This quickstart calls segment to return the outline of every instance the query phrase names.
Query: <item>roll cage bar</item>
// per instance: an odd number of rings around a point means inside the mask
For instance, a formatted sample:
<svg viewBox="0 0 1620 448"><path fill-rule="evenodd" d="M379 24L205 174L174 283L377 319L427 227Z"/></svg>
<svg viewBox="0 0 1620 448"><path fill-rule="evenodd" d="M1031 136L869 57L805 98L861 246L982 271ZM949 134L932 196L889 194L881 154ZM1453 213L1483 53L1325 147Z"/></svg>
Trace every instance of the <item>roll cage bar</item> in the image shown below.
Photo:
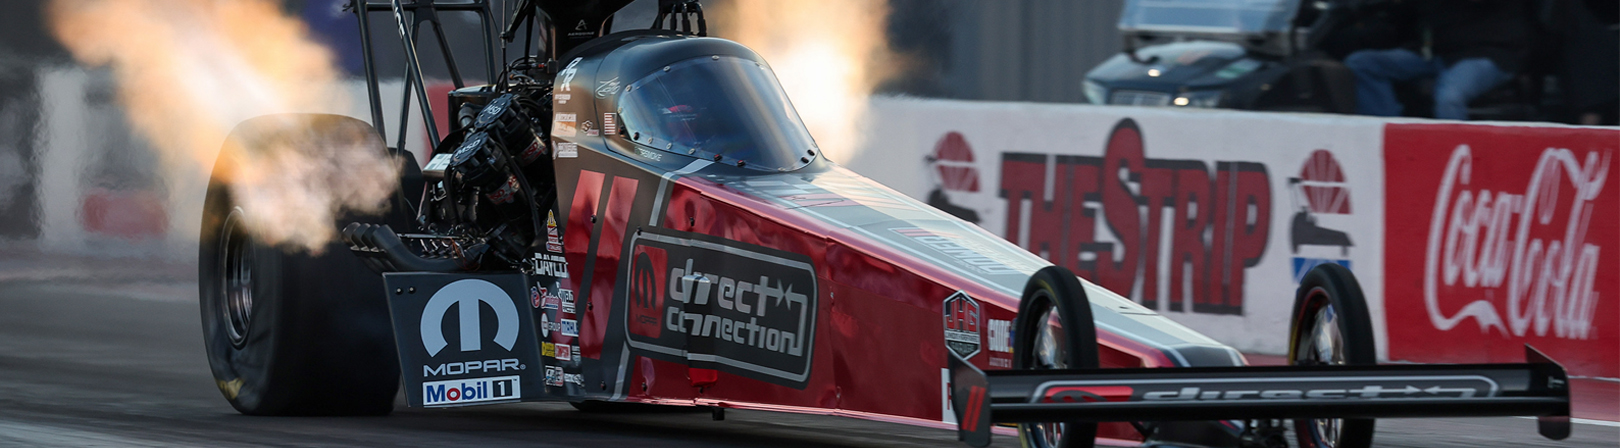
<svg viewBox="0 0 1620 448"><path fill-rule="evenodd" d="M591 39L609 32L613 15L633 0L513 0L517 6L511 21L498 35L489 0L462 0L450 2L438 0L350 0L343 10L356 14L358 25L372 123L381 138L387 140L371 26L372 15L376 13L392 13L406 60L399 128L393 147L403 149L406 142L412 95L416 98L426 129L431 148L437 148L443 140L436 125L431 124L434 116L423 79L424 74L417 48L424 23L430 25L427 30L436 42L455 88L465 88L466 84L449 44L440 16L441 12L475 14L479 20L487 72L492 82L500 72L494 48L497 36L502 43L503 58L506 43L512 42L520 25L524 27L526 54L535 36L545 40L539 50L550 56L562 54L589 39L558 37L554 25L558 19L572 24L575 19L592 31ZM707 26L698 0L659 0L658 14L651 28L664 28L702 36L707 34Z"/></svg>
<svg viewBox="0 0 1620 448"><path fill-rule="evenodd" d="M437 147L442 140L436 126L431 123L433 113L423 80L422 66L417 51L418 40L424 23L430 25L429 31L438 44L442 58L456 88L467 87L449 45L439 13L444 12L472 13L477 15L482 29L485 60L490 77L498 73L494 49L495 33L492 14L488 0L469 0L451 3L441 3L436 0L392 0L385 2L362 0L351 0L344 10L357 14L363 61L373 125L382 139L387 140L370 22L372 13L392 12L403 47L406 63L398 134L394 147L403 149L406 143L411 98L414 94L423 118L431 147Z"/></svg>

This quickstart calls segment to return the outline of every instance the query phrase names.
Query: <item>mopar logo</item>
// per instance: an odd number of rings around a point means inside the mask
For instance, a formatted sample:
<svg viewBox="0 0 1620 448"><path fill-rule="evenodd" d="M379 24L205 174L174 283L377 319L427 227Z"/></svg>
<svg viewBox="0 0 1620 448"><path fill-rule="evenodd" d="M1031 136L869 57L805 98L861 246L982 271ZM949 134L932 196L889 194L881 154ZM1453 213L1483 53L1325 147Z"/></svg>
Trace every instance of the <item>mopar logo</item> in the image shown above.
<svg viewBox="0 0 1620 448"><path fill-rule="evenodd" d="M452 305L458 305L461 352L480 351L482 341L479 303L487 304L495 312L497 323L494 341L508 351L512 350L517 339L519 327L517 309L509 296L499 287L487 281L476 279L466 279L453 282L436 292L426 305L420 323L420 333L423 344L430 357L435 356L448 345L441 327L446 314Z"/></svg>
<svg viewBox="0 0 1620 448"><path fill-rule="evenodd" d="M423 365L423 377L467 374L475 371L490 372L513 370L520 370L527 366L522 365L518 359L509 358L507 359L495 359L480 361L475 361L444 363L434 367Z"/></svg>

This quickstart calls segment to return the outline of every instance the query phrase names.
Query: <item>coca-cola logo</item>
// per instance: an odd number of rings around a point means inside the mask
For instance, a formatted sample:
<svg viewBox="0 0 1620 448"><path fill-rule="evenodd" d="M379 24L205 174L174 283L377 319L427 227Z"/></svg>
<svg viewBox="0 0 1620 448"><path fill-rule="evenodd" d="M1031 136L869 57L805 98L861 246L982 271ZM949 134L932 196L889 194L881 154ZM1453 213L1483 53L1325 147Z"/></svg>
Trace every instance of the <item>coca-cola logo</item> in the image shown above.
<svg viewBox="0 0 1620 448"><path fill-rule="evenodd" d="M1581 157L1569 149L1549 148L1542 152L1526 185L1493 185L1490 178L1474 175L1474 155L1467 144L1454 149L1442 177L1428 231L1424 265L1424 295L1427 314L1435 328L1446 332L1472 317L1483 333L1493 329L1515 336L1553 336L1566 339L1587 339L1597 337L1593 323L1600 293L1594 289L1601 247L1589 241L1588 229L1609 169L1609 155L1590 152ZM1472 300L1458 308L1442 300L1442 289L1447 297L1464 297Z"/></svg>

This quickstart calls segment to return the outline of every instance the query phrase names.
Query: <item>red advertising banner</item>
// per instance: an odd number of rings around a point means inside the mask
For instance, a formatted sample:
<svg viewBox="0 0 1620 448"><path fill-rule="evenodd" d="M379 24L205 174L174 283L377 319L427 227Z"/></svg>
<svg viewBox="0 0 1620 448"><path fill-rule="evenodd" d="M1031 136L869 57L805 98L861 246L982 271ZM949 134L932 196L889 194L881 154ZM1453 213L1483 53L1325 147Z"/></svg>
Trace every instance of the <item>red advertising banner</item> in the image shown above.
<svg viewBox="0 0 1620 448"><path fill-rule="evenodd" d="M1562 363L1575 375L1620 377L1620 221L1620 188L1611 165L1620 153L1620 131L1612 129L1444 124L1390 124L1385 127L1384 153L1386 168L1385 310L1390 359L1426 362L1522 362L1524 344L1531 344Z"/></svg>

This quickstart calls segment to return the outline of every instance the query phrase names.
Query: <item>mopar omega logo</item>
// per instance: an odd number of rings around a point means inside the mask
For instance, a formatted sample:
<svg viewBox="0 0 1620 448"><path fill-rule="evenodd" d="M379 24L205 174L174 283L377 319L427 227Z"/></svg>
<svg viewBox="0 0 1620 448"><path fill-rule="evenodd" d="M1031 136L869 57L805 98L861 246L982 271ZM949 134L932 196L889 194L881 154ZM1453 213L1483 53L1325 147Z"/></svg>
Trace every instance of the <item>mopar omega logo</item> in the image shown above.
<svg viewBox="0 0 1620 448"><path fill-rule="evenodd" d="M497 320L497 326L494 341L508 351L512 350L517 339L519 327L517 309L504 290L490 282L477 279L465 279L453 282L436 292L426 304L420 323L420 332L423 344L430 356L435 356L448 345L442 330L442 322L451 305L458 305L461 352L481 351L480 301L494 310Z"/></svg>

